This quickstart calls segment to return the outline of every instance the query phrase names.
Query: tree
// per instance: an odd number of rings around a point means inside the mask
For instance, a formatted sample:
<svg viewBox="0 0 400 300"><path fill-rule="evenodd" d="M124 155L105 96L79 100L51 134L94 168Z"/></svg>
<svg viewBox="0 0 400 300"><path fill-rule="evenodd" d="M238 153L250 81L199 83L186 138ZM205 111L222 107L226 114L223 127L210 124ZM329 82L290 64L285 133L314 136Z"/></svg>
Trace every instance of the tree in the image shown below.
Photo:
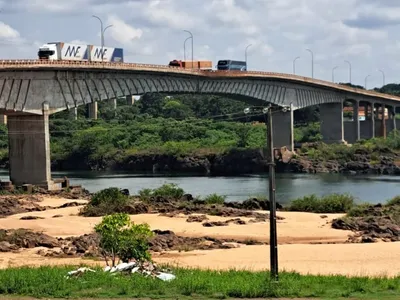
<svg viewBox="0 0 400 300"><path fill-rule="evenodd" d="M142 261L151 259L148 242L149 238L151 238L153 234L150 229L148 224L134 224L130 219L129 214L120 213L104 216L102 222L95 226L95 232L100 235L100 244L101 252L105 260L107 266L109 266L109 259L111 259L111 266L114 267L117 258L123 262L127 262L132 259Z"/></svg>

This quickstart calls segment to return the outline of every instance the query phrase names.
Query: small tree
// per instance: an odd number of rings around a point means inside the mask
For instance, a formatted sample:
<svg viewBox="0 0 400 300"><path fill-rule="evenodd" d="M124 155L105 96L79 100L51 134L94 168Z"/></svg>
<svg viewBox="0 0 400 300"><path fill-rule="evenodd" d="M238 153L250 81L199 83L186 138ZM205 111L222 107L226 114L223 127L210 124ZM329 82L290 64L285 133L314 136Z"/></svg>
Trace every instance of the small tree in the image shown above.
<svg viewBox="0 0 400 300"><path fill-rule="evenodd" d="M101 223L95 225L95 230L100 236L100 244L101 252L108 267L109 265L108 260L111 259L111 267L115 266L116 259L119 258L119 261L127 262L131 259L135 259L140 261L152 259L148 250L148 240L153 234L148 224L134 224L130 219L129 214L120 213L104 216Z"/></svg>

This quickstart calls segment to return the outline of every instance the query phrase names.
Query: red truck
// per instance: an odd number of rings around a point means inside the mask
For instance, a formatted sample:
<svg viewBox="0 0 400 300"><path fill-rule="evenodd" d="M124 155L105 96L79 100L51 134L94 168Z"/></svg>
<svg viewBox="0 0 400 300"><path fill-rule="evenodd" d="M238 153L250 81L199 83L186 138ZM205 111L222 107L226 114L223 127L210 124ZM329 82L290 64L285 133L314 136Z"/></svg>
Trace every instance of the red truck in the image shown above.
<svg viewBox="0 0 400 300"><path fill-rule="evenodd" d="M192 62L191 60L187 61L177 60L172 60L174 61L170 61L169 66L173 67L177 67L187 69L192 69ZM212 61L193 61L193 69L208 70L212 70Z"/></svg>

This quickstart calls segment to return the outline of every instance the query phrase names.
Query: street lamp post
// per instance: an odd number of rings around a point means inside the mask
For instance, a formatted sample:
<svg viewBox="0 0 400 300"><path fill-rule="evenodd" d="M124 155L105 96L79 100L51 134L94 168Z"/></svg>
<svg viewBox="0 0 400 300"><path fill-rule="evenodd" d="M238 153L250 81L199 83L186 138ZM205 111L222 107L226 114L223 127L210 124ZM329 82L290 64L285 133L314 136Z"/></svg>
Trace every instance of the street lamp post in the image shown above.
<svg viewBox="0 0 400 300"><path fill-rule="evenodd" d="M194 51L193 46L194 42L193 39L194 41L193 35L190 31L186 30L182 30L190 34L191 38L191 42L192 52L191 54L192 58L191 56L192 64L192 69L194 69Z"/></svg>
<svg viewBox="0 0 400 300"><path fill-rule="evenodd" d="M186 61L186 43L190 38L191 40L191 37L187 37L189 38L186 38L183 45L184 53L184 61Z"/></svg>
<svg viewBox="0 0 400 300"><path fill-rule="evenodd" d="M349 65L349 82L351 85L352 79L352 67L351 63L347 60L344 61Z"/></svg>
<svg viewBox="0 0 400 300"><path fill-rule="evenodd" d="M306 51L310 52L312 61L311 60L312 68L312 78L314 78L314 56L313 52L309 49L306 49Z"/></svg>
<svg viewBox="0 0 400 300"><path fill-rule="evenodd" d="M367 75L365 78L365 86L364 86L366 90L367 88L367 79L372 75Z"/></svg>
<svg viewBox="0 0 400 300"><path fill-rule="evenodd" d="M95 15L91 16L99 20L100 21L101 29L101 59L103 62L104 52L104 34L107 29L113 26L114 25L108 25L107 27L103 28L103 24L102 19Z"/></svg>
<svg viewBox="0 0 400 300"><path fill-rule="evenodd" d="M385 74L383 70L379 69L378 71L382 73L383 79L383 86L385 86Z"/></svg>
<svg viewBox="0 0 400 300"><path fill-rule="evenodd" d="M334 66L336 67L332 68L332 81L334 84L334 72L338 67L339 66Z"/></svg>
<svg viewBox="0 0 400 300"><path fill-rule="evenodd" d="M293 61L293 74L296 74L296 66L295 63L296 65L296 60L301 58L300 57L299 55L298 57L296 57Z"/></svg>
<svg viewBox="0 0 400 300"><path fill-rule="evenodd" d="M252 44L251 44L247 45L247 47L245 49L245 56L246 70L247 72L247 52L248 48L252 46Z"/></svg>

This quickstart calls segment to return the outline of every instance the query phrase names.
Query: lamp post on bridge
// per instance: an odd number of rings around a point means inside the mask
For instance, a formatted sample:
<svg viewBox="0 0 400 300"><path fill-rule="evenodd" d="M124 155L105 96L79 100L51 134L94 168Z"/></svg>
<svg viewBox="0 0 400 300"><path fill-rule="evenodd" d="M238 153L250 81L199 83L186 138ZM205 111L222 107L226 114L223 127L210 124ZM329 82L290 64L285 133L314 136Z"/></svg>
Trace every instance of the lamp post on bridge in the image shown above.
<svg viewBox="0 0 400 300"><path fill-rule="evenodd" d="M184 57L184 61L186 61L186 42L193 37L189 37L187 38L186 38L183 45Z"/></svg>
<svg viewBox="0 0 400 300"><path fill-rule="evenodd" d="M366 91L367 89L367 79L372 75L367 75L365 78L365 87L364 85Z"/></svg>
<svg viewBox="0 0 400 300"><path fill-rule="evenodd" d="M334 84L334 72L338 67L339 66L334 66L336 67L332 68L332 81Z"/></svg>
<svg viewBox="0 0 400 300"><path fill-rule="evenodd" d="M248 48L252 46L252 44L251 44L247 45L247 47L245 49L245 56L246 70L247 72L247 52Z"/></svg>
<svg viewBox="0 0 400 300"><path fill-rule="evenodd" d="M383 79L382 77L383 81L383 86L385 86L385 74L383 70L379 69L378 71L382 73Z"/></svg>
<svg viewBox="0 0 400 300"><path fill-rule="evenodd" d="M351 63L347 60L344 61L349 65L349 82L351 85L352 79L352 67Z"/></svg>
<svg viewBox="0 0 400 300"><path fill-rule="evenodd" d="M301 58L300 57L299 55L298 57L296 57L293 61L293 73L295 76L296 72L296 66L295 63L296 65L296 60Z"/></svg>
<svg viewBox="0 0 400 300"><path fill-rule="evenodd" d="M308 49L306 49L306 51L310 52L311 56L311 62L312 74L312 78L314 78L314 55L312 50Z"/></svg>
<svg viewBox="0 0 400 300"><path fill-rule="evenodd" d="M107 27L103 28L103 24L102 19L95 15L92 15L92 17L98 19L100 21L101 29L101 59L103 62L104 52L104 34L107 29L113 26L114 25L108 25Z"/></svg>
<svg viewBox="0 0 400 300"><path fill-rule="evenodd" d="M194 51L193 47L194 41L193 35L190 31L186 30L182 30L185 32L189 33L191 38L191 43L192 51L191 55L192 65L192 71L194 68Z"/></svg>

